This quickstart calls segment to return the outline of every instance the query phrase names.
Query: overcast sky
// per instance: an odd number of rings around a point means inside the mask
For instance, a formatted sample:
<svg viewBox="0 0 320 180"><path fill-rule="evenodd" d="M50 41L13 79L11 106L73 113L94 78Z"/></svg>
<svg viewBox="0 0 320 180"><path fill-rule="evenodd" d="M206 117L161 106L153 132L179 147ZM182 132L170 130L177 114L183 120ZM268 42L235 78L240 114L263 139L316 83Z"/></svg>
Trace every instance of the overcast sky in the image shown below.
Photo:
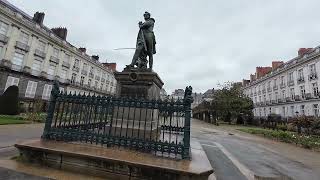
<svg viewBox="0 0 320 180"><path fill-rule="evenodd" d="M299 47L315 47L319 45L320 27L320 15L319 11L320 1L316 0L267 0L195 0L191 1L183 0L148 0L142 1L126 0L53 0L8 0L14 5L31 15L37 11L45 12L44 24L50 28L60 26L67 27L68 31L67 40L77 47L86 47L89 55L96 54L100 56L101 61L116 62L118 71L122 71L125 65L130 63L134 52L133 50L114 51L115 48L134 47L138 30L138 22L143 20L143 13L148 10L156 21L154 30L157 42L157 53L154 57L154 71L158 73L165 84L164 88L170 93L177 88L184 88L188 85L193 86L195 92L203 92L210 88L217 87L217 83L228 81L240 81L244 78L248 78L250 73L254 72L256 66L269 66L272 60L282 60L286 61L296 56Z"/></svg>

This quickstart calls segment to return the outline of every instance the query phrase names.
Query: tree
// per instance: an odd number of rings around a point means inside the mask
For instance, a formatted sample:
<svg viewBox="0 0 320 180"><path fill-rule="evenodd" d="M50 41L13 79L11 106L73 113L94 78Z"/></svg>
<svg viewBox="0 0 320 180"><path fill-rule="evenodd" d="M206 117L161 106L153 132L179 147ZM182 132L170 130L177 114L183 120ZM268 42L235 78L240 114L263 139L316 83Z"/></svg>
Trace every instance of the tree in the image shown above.
<svg viewBox="0 0 320 180"><path fill-rule="evenodd" d="M240 115L244 117L248 117L252 116L253 103L250 98L247 97L243 95L241 88L241 84L239 83L238 83L227 82L223 84L219 84L219 89L215 91L214 99L213 100L212 104L213 104L212 108L217 112L217 116L221 118L230 123L232 118L236 118Z"/></svg>
<svg viewBox="0 0 320 180"><path fill-rule="evenodd" d="M9 86L6 91L0 97L0 114L12 115L16 115L19 114L19 105L18 94L19 90L17 86Z"/></svg>

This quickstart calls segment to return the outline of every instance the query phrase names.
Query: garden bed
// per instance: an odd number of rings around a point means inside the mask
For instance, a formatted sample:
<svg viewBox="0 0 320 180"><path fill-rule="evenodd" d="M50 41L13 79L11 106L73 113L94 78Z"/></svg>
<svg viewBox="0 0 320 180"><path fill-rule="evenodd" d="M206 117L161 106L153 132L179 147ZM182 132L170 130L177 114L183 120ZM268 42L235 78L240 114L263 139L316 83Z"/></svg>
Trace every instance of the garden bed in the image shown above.
<svg viewBox="0 0 320 180"><path fill-rule="evenodd" d="M15 124L21 124L30 123L22 118L23 117L18 116L2 115L0 115L0 125Z"/></svg>
<svg viewBox="0 0 320 180"><path fill-rule="evenodd" d="M244 132L261 136L271 139L277 140L283 142L295 144L303 147L309 149L313 149L317 151L320 151L320 137L311 135L299 134L295 132L286 131L278 130L274 130L258 128L240 128L236 130L238 130Z"/></svg>

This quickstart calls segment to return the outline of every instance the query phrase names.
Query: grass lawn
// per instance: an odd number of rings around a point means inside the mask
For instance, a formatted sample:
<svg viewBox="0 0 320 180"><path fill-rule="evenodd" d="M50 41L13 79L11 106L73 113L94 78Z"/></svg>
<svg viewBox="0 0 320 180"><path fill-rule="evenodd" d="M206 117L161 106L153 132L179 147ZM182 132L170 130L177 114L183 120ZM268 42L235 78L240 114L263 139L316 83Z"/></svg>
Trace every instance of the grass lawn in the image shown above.
<svg viewBox="0 0 320 180"><path fill-rule="evenodd" d="M27 121L23 120L19 117L15 116L4 116L0 115L0 125L15 124L21 124L30 123Z"/></svg>
<svg viewBox="0 0 320 180"><path fill-rule="evenodd" d="M276 130L266 129L254 127L247 127L249 128L242 127L244 128L238 128L237 130L244 132L261 136L271 139L277 140L283 142L299 145L305 148L312 149L319 151L320 149L320 138L319 136L305 135L302 134L300 135L295 132Z"/></svg>

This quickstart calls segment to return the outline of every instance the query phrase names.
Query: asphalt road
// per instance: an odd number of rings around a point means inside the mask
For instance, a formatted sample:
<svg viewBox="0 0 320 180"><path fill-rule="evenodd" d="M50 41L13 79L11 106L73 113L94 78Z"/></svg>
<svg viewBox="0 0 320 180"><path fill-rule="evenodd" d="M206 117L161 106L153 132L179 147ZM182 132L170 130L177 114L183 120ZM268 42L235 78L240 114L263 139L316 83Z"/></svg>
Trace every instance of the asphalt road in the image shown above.
<svg viewBox="0 0 320 180"><path fill-rule="evenodd" d="M202 145L215 171L216 176L218 180L249 179L254 179L255 177L264 178L310 180L320 180L320 153L317 153L287 144L268 140L243 133L226 130L216 126L195 120L192 121L192 137L198 139ZM303 159L302 156L310 157L310 159Z"/></svg>

